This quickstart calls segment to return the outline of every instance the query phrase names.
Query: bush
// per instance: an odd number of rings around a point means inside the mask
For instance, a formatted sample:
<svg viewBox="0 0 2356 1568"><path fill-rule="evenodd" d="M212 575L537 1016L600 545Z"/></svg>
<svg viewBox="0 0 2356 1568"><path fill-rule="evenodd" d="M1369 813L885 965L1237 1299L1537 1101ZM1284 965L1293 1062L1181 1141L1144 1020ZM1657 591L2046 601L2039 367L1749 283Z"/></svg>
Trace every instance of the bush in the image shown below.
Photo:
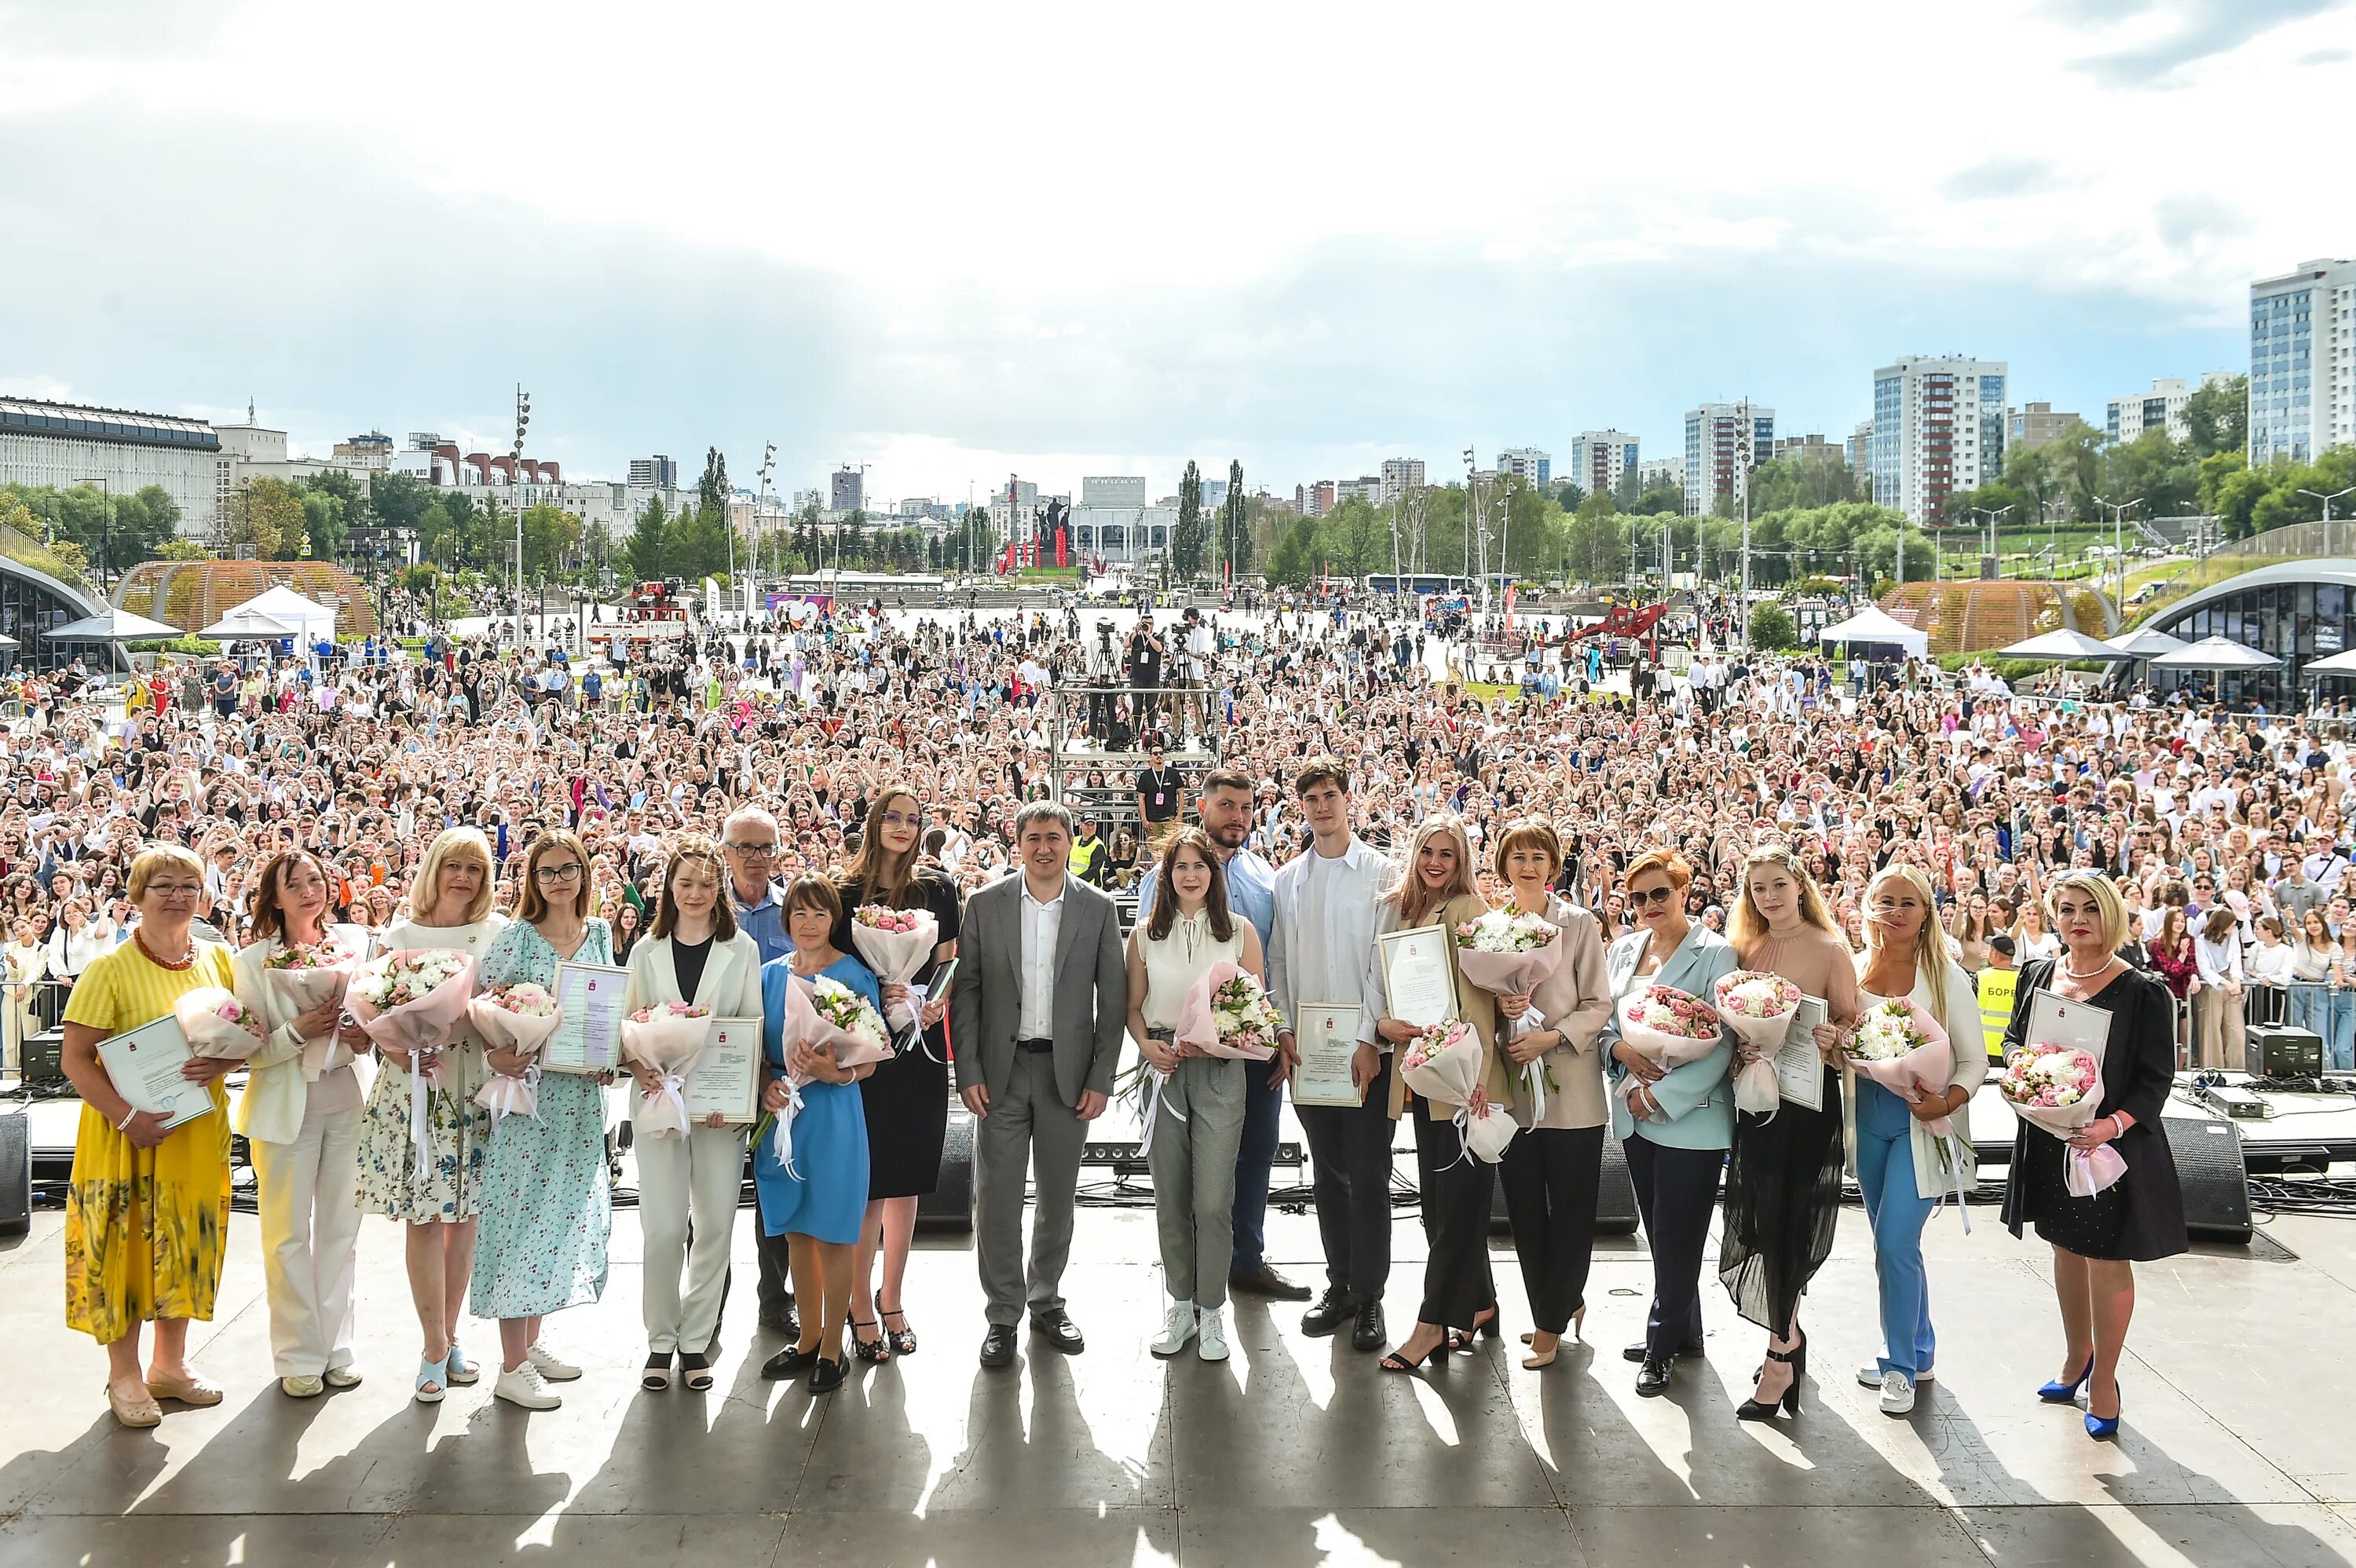
<svg viewBox="0 0 2356 1568"><path fill-rule="evenodd" d="M1792 616L1780 603L1769 603L1754 606L1749 614L1748 634L1751 646L1770 651L1786 651L1798 645L1797 630Z"/></svg>

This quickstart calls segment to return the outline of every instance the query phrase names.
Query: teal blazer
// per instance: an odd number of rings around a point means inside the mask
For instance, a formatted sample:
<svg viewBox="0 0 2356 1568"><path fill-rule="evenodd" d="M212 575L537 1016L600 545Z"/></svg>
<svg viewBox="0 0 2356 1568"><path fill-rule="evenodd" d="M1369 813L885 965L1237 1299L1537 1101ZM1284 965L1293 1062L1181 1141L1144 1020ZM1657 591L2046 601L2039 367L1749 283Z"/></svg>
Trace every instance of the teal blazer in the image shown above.
<svg viewBox="0 0 2356 1568"><path fill-rule="evenodd" d="M1719 1047L1705 1056L1673 1069L1652 1087L1653 1096L1670 1120L1635 1120L1620 1093L1609 1094L1612 1133L1622 1140L1638 1136L1663 1147L1699 1149L1730 1148L1734 1123L1733 1093L1728 1074L1732 1058L1732 1036L1723 1034ZM1598 1040L1615 1090L1627 1077L1627 1069L1610 1054L1620 1038L1617 1004L1640 985L1662 985L1714 1003L1715 981L1740 967L1734 949L1725 938L1697 922L1658 973L1638 979L1636 970L1650 937L1641 930L1612 941L1606 954L1607 978L1615 1007Z"/></svg>

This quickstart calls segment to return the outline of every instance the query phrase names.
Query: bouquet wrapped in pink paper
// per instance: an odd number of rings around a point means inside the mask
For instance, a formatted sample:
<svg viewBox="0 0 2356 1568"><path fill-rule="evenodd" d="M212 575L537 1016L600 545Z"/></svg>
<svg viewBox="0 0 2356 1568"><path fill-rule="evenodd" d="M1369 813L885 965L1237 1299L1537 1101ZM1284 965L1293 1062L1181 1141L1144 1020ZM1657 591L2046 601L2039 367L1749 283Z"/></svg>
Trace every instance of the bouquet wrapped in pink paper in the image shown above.
<svg viewBox="0 0 2356 1568"><path fill-rule="evenodd" d="M214 1059L246 1061L264 1042L263 1024L259 1012L243 1005L230 990L209 986L186 993L176 1000L174 1009L177 1021L195 1054Z"/></svg>
<svg viewBox="0 0 2356 1568"><path fill-rule="evenodd" d="M1234 963L1224 961L1215 964L1187 990L1174 1031L1175 1043L1184 1054L1263 1061L1272 1056L1282 1020L1257 978Z"/></svg>
<svg viewBox="0 0 2356 1568"><path fill-rule="evenodd" d="M267 983L291 1013L304 1013L343 997L362 956L360 947L336 930L329 930L319 943L278 947L262 961Z"/></svg>
<svg viewBox="0 0 2356 1568"><path fill-rule="evenodd" d="M1461 1019L1425 1029L1402 1048L1398 1067L1407 1086L1433 1103L1460 1107L1468 1104L1482 1083L1483 1056L1480 1041L1471 1026Z"/></svg>
<svg viewBox="0 0 2356 1568"><path fill-rule="evenodd" d="M1950 1040L1944 1029L1924 1009L1906 997L1882 1001L1867 1009L1843 1050L1851 1068L1902 1098L1916 1093L1944 1094L1953 1068ZM1943 1116L1924 1125L1933 1136L1944 1138L1953 1134L1952 1120Z"/></svg>
<svg viewBox="0 0 2356 1568"><path fill-rule="evenodd" d="M1631 993L1618 1007L1621 1039L1666 1071L1708 1055L1720 1042L1720 1017L1714 1008L1686 992L1657 985L1649 985Z"/></svg>
<svg viewBox="0 0 2356 1568"><path fill-rule="evenodd" d="M831 1057L839 1066L849 1067L886 1060L894 1055L885 1025L874 1007L861 994L823 974L789 988L787 1017L780 1036L789 1061L791 1045L798 1040ZM800 1108L800 1091L810 1080L789 1070L786 1075L790 1096L787 1107L776 1120L776 1151L778 1161L792 1169L791 1125ZM807 997L808 1020L801 1019L793 998L796 993Z"/></svg>
<svg viewBox="0 0 2356 1568"><path fill-rule="evenodd" d="M534 1057L561 1024L562 1017L555 997L544 987L529 981L491 987L467 1002L467 1018L488 1045ZM537 1061L531 1061L520 1075L495 1073L476 1096L476 1103L493 1110L495 1119L509 1114L537 1116L536 1091L541 1073Z"/></svg>
<svg viewBox="0 0 2356 1568"><path fill-rule="evenodd" d="M1457 1115L1465 1148L1485 1163L1497 1164L1518 1128L1512 1117L1488 1100L1485 1093L1476 1093L1472 1101Z"/></svg>
<svg viewBox="0 0 2356 1568"><path fill-rule="evenodd" d="M2084 1050L2032 1043L2008 1055L1997 1086L2017 1115L2066 1143L2072 1135L2095 1118L2104 1098L2100 1060ZM2065 1150L2065 1185L2071 1195L2089 1198L2116 1181L2126 1170L2123 1157L2107 1142L2086 1154L2072 1147Z"/></svg>
<svg viewBox="0 0 2356 1568"><path fill-rule="evenodd" d="M793 1045L811 1040L819 1025L810 983L799 976L787 976L779 1032L779 1061L789 1061ZM783 1110L766 1113L763 1120L755 1129L752 1140L756 1148L764 1134L774 1133L774 1157L789 1170L793 1168L791 1132L793 1121L800 1108L800 1082L789 1071L782 1076L787 1091L787 1103Z"/></svg>
<svg viewBox="0 0 2356 1568"><path fill-rule="evenodd" d="M927 911L892 909L878 905L862 905L854 910L851 933L858 955L876 976L880 986L910 986L910 992L902 1004L890 1009L888 1020L893 1029L904 1029L913 1025L925 1000L920 988L913 987L913 977L926 964L939 943L937 919Z"/></svg>
<svg viewBox="0 0 2356 1568"><path fill-rule="evenodd" d="M443 1050L455 1040L466 1019L466 1003L476 985L474 960L453 949L415 949L387 952L358 966L347 989L345 1005L377 1046L408 1053L411 1075L411 1137L421 1178L430 1157L428 1101L444 1078Z"/></svg>
<svg viewBox="0 0 2356 1568"><path fill-rule="evenodd" d="M1493 993L1527 996L1557 971L1566 952L1558 926L1545 917L1507 907L1497 909L1454 927L1459 971L1465 980ZM1526 1063L1508 1065L1516 1101L1533 1118L1544 1116L1547 1093L1554 1088L1550 1067L1544 1058ZM1548 1020L1534 1005L1507 1026L1514 1035L1546 1028Z"/></svg>
<svg viewBox="0 0 2356 1568"><path fill-rule="evenodd" d="M1750 1059L1737 1072L1734 1084L1737 1108L1756 1115L1771 1115L1781 1104L1772 1057L1782 1046L1803 997L1798 987L1784 977L1765 972L1737 970L1719 979L1712 990L1721 1021L1742 1041Z"/></svg>
<svg viewBox="0 0 2356 1568"><path fill-rule="evenodd" d="M638 1061L659 1074L657 1088L643 1091L634 1120L637 1135L658 1137L683 1137L689 1130L682 1092L686 1077L710 1040L712 1009L681 1002L664 1002L638 1008L626 1017L619 1029L624 1059Z"/></svg>

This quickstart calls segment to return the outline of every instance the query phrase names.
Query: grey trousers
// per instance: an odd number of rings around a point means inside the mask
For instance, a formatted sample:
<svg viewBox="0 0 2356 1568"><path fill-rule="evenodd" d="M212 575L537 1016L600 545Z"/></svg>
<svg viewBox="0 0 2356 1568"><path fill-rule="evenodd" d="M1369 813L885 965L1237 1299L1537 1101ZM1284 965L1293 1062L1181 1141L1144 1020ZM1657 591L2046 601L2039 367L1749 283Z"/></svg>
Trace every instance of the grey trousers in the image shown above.
<svg viewBox="0 0 2356 1568"><path fill-rule="evenodd" d="M1237 1163L1247 1104L1247 1062L1233 1059L1183 1058L1162 1090L1147 1160L1154 1189L1161 1257L1170 1298L1213 1309L1226 1305L1227 1274L1233 1259L1233 1213Z"/></svg>
<svg viewBox="0 0 2356 1568"><path fill-rule="evenodd" d="M1055 1088L1053 1058L1046 1052L1018 1051L1004 1091L993 1095L976 1129L977 1258L989 1323L1013 1327L1027 1310L1033 1316L1066 1306L1059 1285L1071 1246L1076 1189L1087 1127L1074 1108L1062 1103ZM1022 1232L1026 1168L1035 1182L1030 1259L1026 1274Z"/></svg>

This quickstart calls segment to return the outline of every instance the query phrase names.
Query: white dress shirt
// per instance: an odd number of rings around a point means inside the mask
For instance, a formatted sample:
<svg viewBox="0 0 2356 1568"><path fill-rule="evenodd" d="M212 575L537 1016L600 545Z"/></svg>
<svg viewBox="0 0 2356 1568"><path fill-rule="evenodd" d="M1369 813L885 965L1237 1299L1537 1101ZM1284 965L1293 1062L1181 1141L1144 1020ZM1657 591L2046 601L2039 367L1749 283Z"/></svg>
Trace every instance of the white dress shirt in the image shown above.
<svg viewBox="0 0 2356 1568"><path fill-rule="evenodd" d="M1025 880L1021 891L1022 941L1017 1040L1052 1039L1054 984L1064 892L1060 885L1055 898L1044 902L1034 898Z"/></svg>

